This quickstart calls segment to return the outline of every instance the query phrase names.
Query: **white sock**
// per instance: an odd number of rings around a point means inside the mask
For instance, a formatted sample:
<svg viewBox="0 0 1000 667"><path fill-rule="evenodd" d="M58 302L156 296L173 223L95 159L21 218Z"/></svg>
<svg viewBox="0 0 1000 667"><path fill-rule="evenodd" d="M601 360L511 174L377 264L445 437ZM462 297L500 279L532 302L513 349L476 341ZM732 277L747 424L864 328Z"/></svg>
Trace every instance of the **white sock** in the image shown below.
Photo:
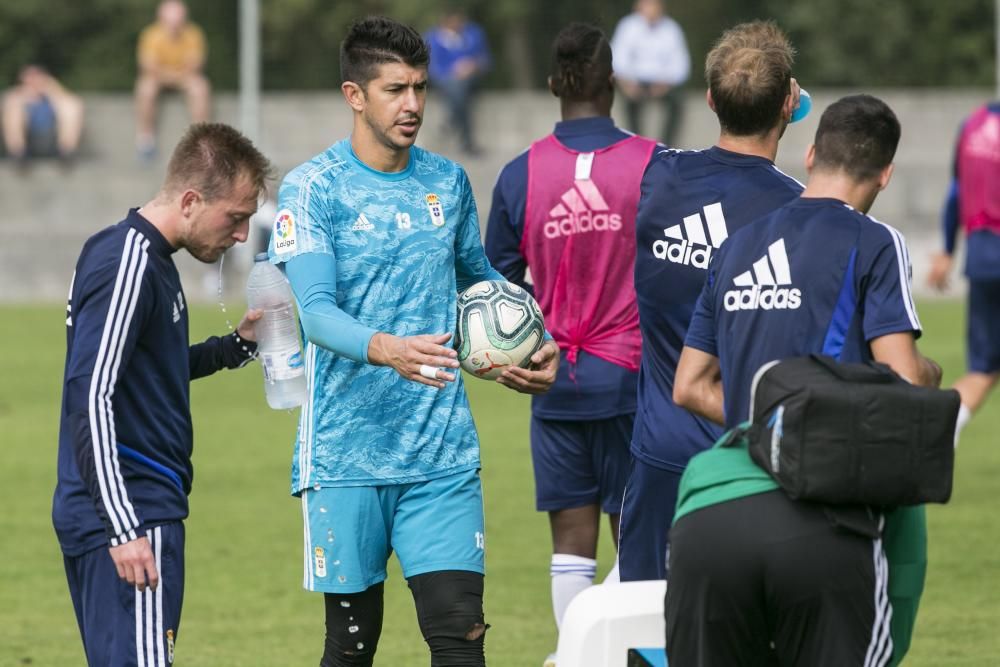
<svg viewBox="0 0 1000 667"><path fill-rule="evenodd" d="M553 554L550 567L553 608L557 627L560 627L567 608L575 596L592 585L596 570L597 562L593 559L567 554Z"/></svg>
<svg viewBox="0 0 1000 667"><path fill-rule="evenodd" d="M602 583L605 584L615 584L620 583L620 575L619 566L617 558L616 559L613 568L609 571Z"/></svg>
<svg viewBox="0 0 1000 667"><path fill-rule="evenodd" d="M968 424L972 417L972 412L965 404L961 404L956 423L955 435L955 439L954 443L956 448L958 447L960 434L963 428Z"/></svg>

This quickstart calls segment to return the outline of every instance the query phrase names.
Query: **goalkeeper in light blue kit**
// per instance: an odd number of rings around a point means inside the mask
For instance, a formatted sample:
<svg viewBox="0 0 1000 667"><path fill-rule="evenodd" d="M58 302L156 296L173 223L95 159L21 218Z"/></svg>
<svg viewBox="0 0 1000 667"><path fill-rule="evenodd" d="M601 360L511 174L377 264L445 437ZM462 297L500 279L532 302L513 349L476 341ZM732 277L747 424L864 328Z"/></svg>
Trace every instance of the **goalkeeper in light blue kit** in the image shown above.
<svg viewBox="0 0 1000 667"><path fill-rule="evenodd" d="M413 145L422 120L429 58L426 44L413 29L381 16L355 21L341 46L342 91L354 114L353 134L291 172L283 181L269 253L284 270L296 296L305 337L309 398L302 410L292 472L292 493L301 497L305 534L305 588L325 593L326 641L321 666L371 665L382 626L383 586L388 556L395 550L415 600L419 624L435 667L484 665L483 638L487 626L483 616L484 533L478 440L450 338L457 325L457 293L482 279L504 280L489 264L482 248L478 218L468 178L459 165ZM507 368L497 382L524 393L542 393L554 382L559 348L550 340L532 357L533 369Z"/></svg>

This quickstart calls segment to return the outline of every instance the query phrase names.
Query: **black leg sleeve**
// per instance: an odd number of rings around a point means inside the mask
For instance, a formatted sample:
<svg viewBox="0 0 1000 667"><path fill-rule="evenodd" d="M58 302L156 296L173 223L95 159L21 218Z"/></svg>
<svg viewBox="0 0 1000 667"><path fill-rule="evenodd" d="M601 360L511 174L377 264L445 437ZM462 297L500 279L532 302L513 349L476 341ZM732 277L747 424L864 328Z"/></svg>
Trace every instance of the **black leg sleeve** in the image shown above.
<svg viewBox="0 0 1000 667"><path fill-rule="evenodd" d="M326 633L324 654L319 667L371 667L381 632L383 620L383 605L384 585L380 582L361 593L351 594L324 594L326 615Z"/></svg>
<svg viewBox="0 0 1000 667"><path fill-rule="evenodd" d="M415 601L420 629L431 651L431 667L485 667L484 646L484 635L489 626L485 624L483 612L484 577L479 573L455 570L428 573L411 577L408 582Z"/></svg>

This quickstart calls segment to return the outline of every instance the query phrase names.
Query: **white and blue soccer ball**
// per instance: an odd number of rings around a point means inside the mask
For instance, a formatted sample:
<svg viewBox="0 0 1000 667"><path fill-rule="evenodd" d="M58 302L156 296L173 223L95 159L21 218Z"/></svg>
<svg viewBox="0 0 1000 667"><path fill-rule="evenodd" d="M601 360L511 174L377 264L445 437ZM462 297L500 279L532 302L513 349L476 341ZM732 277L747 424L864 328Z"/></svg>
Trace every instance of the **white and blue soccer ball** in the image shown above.
<svg viewBox="0 0 1000 667"><path fill-rule="evenodd" d="M498 377L508 365L527 367L533 354L541 347L544 337L544 324L541 311L536 301L528 292L514 284L503 281L482 281L471 286L461 294L458 300L458 323L455 345L461 367L476 377L492 380Z"/></svg>

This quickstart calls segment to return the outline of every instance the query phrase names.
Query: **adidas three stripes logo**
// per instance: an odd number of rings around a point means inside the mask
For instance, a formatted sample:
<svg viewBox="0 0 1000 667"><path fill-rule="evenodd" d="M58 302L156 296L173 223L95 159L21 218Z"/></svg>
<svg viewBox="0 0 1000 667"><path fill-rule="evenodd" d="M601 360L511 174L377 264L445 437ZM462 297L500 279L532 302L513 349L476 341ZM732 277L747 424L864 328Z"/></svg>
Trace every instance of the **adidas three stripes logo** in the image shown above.
<svg viewBox="0 0 1000 667"><path fill-rule="evenodd" d="M561 201L549 211L549 221L545 222L544 231L546 238L551 239L594 231L619 231L622 226L622 220L620 215L611 211L609 206L594 182L589 179L575 179L574 186L561 195Z"/></svg>
<svg viewBox="0 0 1000 667"><path fill-rule="evenodd" d="M682 224L674 225L663 230L665 238L654 241L652 248L654 256L659 259L702 269L707 269L713 251L718 248L729 236L721 204L714 203L703 207L702 213L695 213L683 218Z"/></svg>
<svg viewBox="0 0 1000 667"><path fill-rule="evenodd" d="M752 268L734 277L732 282L736 288L726 292L724 296L724 306L727 311L748 310L775 310L796 309L800 307L802 296L798 288L790 287L792 280L784 239L782 238L769 245L767 254L752 263Z"/></svg>

